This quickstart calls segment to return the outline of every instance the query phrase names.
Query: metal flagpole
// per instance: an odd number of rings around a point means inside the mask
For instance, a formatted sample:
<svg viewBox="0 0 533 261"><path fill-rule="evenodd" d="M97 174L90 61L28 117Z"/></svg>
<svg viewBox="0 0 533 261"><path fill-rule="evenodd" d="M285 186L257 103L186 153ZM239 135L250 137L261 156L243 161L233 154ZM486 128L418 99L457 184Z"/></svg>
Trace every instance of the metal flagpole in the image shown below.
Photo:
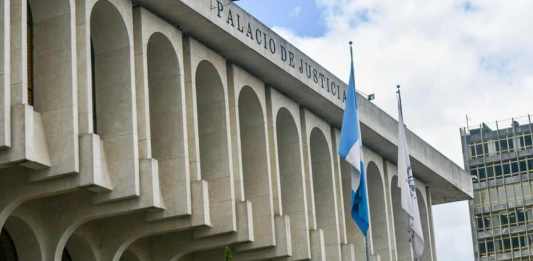
<svg viewBox="0 0 533 261"><path fill-rule="evenodd" d="M409 214L406 213L408 218L407 230L409 237L409 242L410 250L412 257L414 261L420 261L416 257L414 246L414 232L411 228L412 218ZM398 100L400 107L400 113L402 116L403 118L403 109L402 105L401 96L400 85L397 85L396 88L397 88ZM401 122L399 122L399 124L404 124Z"/></svg>
<svg viewBox="0 0 533 261"><path fill-rule="evenodd" d="M366 234L365 239L365 245L366 261L370 261L371 250L370 248L369 239L368 241L370 226L370 208L368 192L368 188L367 184L368 184L366 177L363 179L362 178L363 175L366 175L366 171L361 169L360 174L360 181L364 180L365 182L364 187L365 185L366 202L368 209L368 215L369 227ZM353 42L349 41L351 59L352 67L354 63L353 45ZM361 144L361 158L363 161L363 156L362 143ZM354 91L355 97L353 98L357 99L357 92ZM355 82L355 70L353 76ZM361 129L359 124L358 122L359 127L359 131L361 131ZM363 169L367 166L362 166ZM352 168L352 171L354 171L354 168ZM361 186L361 184L358 185Z"/></svg>

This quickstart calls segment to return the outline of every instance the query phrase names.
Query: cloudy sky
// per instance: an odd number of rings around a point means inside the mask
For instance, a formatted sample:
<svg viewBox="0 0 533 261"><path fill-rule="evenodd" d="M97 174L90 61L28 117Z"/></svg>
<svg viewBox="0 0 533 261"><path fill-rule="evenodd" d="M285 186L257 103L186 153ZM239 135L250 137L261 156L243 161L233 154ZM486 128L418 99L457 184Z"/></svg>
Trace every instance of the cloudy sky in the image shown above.
<svg viewBox="0 0 533 261"><path fill-rule="evenodd" d="M293 43L317 61L343 79L347 79L348 69L348 55L347 42L351 40L355 42L357 66L357 87L366 93L376 93L375 103L392 115L396 115L394 89L395 84L402 84L406 123L409 127L459 165L463 166L459 129L466 125L466 114L472 123L490 122L533 113L533 21L529 12L533 9L533 1L527 0L504 1L426 0L268 0L240 0L239 4ZM467 202L460 202L434 207L438 260L449 261L473 261L473 256Z"/></svg>

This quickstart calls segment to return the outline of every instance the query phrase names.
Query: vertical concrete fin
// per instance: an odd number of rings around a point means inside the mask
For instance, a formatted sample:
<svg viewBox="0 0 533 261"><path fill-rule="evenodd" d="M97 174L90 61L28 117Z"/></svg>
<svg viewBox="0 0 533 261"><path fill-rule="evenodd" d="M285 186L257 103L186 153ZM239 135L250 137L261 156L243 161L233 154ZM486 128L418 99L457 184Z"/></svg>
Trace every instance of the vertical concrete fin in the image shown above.
<svg viewBox="0 0 533 261"><path fill-rule="evenodd" d="M10 66L11 68L10 49L11 44L10 41L10 26L11 22L10 11L10 0L1 0L0 3L0 150L8 148L11 146L11 109L10 111L11 104L10 100L11 96L10 87Z"/></svg>

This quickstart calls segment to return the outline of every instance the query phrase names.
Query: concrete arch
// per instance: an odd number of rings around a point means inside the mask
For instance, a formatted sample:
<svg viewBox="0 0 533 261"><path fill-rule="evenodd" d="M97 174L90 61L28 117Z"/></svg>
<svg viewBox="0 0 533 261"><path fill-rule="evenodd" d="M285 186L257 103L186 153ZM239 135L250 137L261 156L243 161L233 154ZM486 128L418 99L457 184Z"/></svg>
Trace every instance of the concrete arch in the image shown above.
<svg viewBox="0 0 533 261"><path fill-rule="evenodd" d="M336 206L335 191L332 168L331 150L325 135L319 128L313 128L310 135L311 168L314 196L315 212L318 229L323 229L327 256L333 259L337 258L340 254L339 242L338 223L336 214L337 212Z"/></svg>
<svg viewBox="0 0 533 261"><path fill-rule="evenodd" d="M291 218L291 235L295 244L302 244L306 241L309 228L305 196L305 181L302 167L301 150L299 131L295 120L290 111L282 107L277 111L276 122L277 152L281 191L282 212ZM305 256L309 246L304 248L293 249L295 256Z"/></svg>
<svg viewBox="0 0 533 261"><path fill-rule="evenodd" d="M425 260L429 261L433 260L432 253L431 254L432 249L431 242L431 230L429 222L427 206L425 198L422 193L421 190L417 189L417 196L418 204L420 211L420 217L422 222L422 226L424 239L424 252L422 257L421 260Z"/></svg>
<svg viewBox="0 0 533 261"><path fill-rule="evenodd" d="M209 189L209 196L211 211L224 207L230 207L226 204L234 204L228 201L233 198L232 191L228 189L231 185L231 179L226 108L226 96L222 81L218 72L214 65L206 60L202 60L196 69L196 85L197 117L199 144L199 152L200 170L201 178L206 180L210 186L223 186L227 189Z"/></svg>
<svg viewBox="0 0 533 261"><path fill-rule="evenodd" d="M380 171L376 163L372 161L367 164L367 181L370 206L371 227L371 233L374 251L374 252L380 256L382 260L389 260L390 256L389 241L387 227L387 220L385 194L386 187Z"/></svg>
<svg viewBox="0 0 533 261"><path fill-rule="evenodd" d="M396 248L398 259L398 261L410 261L412 258L411 250L409 242L410 237L408 231L408 217L401 207L401 192L398 186L398 176L394 174L390 185L391 189L391 193L393 212L396 243Z"/></svg>
<svg viewBox="0 0 533 261"><path fill-rule="evenodd" d="M92 115L93 131L98 134L103 142L103 147L106 163L100 163L107 166L107 171L113 188L112 192L106 195L99 195L99 201L119 199L139 194L139 179L137 139L135 111L133 65L133 53L131 37L125 18L121 12L119 6L108 0L99 0L92 8L90 18L90 48L92 55L92 94L93 102Z"/></svg>
<svg viewBox="0 0 533 261"><path fill-rule="evenodd" d="M148 73L148 81L150 112L150 135L152 154L156 159L164 158L166 152L161 150L167 147L169 141L181 141L182 129L183 121L181 115L181 92L179 64L177 55L169 39L164 35L160 33L153 33L148 41L147 53ZM170 154L173 156L179 152L175 152ZM184 144L179 144L179 149Z"/></svg>
<svg viewBox="0 0 533 261"><path fill-rule="evenodd" d="M14 261L19 260L42 260L44 256L42 252L42 244L34 227L23 219L16 216L10 216L7 220L3 229L4 232L9 234L12 241L13 246L15 247L17 259L12 260Z"/></svg>
<svg viewBox="0 0 533 261"><path fill-rule="evenodd" d="M92 243L83 236L78 233L74 233L69 239L66 245L64 251L63 249L62 261L70 260L75 261L93 261L98 260L95 247L91 244Z"/></svg>
<svg viewBox="0 0 533 261"><path fill-rule="evenodd" d="M346 232L347 242L352 244L354 248L356 260L362 260L366 259L366 247L365 238L354 222L351 215L352 203L352 168L350 164L343 160L340 160L340 166L342 181L342 192L345 197L344 198L343 204L345 216L344 215L346 226Z"/></svg>
<svg viewBox="0 0 533 261"><path fill-rule="evenodd" d="M141 261L141 259L132 251L126 250L120 259L120 261Z"/></svg>
<svg viewBox="0 0 533 261"><path fill-rule="evenodd" d="M113 123L121 120L121 113L125 112L126 108L124 108L125 99L130 96L129 91L131 84L131 80L128 76L131 70L131 63L129 54L130 50L130 45L128 33L124 21L115 6L106 0L100 0L94 6L91 12L91 38L93 67L94 71L93 84L94 112L96 116L92 118L96 120L94 129L103 139L120 131L121 126Z"/></svg>
<svg viewBox="0 0 533 261"><path fill-rule="evenodd" d="M181 188L187 168L186 161L184 125L181 78L178 56L171 42L166 36L161 33L153 33L148 40L147 53L148 83L149 109L149 116L148 145L149 154L158 161L159 176L161 184L174 184L169 186L161 186L163 201L172 209L176 209L180 203L176 202L181 195L176 195L175 189Z"/></svg>
<svg viewBox="0 0 533 261"><path fill-rule="evenodd" d="M202 61L198 66L196 70L196 77L198 122L200 150L201 172L203 178L210 178L219 175L227 176L229 170L227 152L227 134L225 106L226 100L221 80L215 67L209 61Z"/></svg>
<svg viewBox="0 0 533 261"><path fill-rule="evenodd" d="M252 202L253 208L259 211L253 211L254 231L265 231L265 227L272 223L273 215L272 211L273 205L271 194L272 186L270 176L270 168L268 162L267 140L265 116L261 104L257 95L251 87L246 86L241 89L238 98L239 124L241 150L242 172L244 187L244 194L246 199ZM274 233L269 231L266 233Z"/></svg>

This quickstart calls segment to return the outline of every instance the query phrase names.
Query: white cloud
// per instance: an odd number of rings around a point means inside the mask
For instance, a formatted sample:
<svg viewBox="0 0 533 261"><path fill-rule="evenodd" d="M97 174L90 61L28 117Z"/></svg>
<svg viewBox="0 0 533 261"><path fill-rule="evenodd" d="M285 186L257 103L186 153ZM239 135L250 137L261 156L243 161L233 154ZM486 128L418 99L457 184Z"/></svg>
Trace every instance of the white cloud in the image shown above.
<svg viewBox="0 0 533 261"><path fill-rule="evenodd" d="M292 17L296 17L300 16L300 15L302 12L302 8L301 6L297 6L295 7L290 11L289 16Z"/></svg>
<svg viewBox="0 0 533 261"><path fill-rule="evenodd" d="M301 37L284 28L275 28L275 30L340 77L347 80L348 66L348 41L354 40L356 51L358 88L367 93L377 93L375 103L392 115L396 115L395 84L401 84L407 125L423 138L461 166L463 165L459 128L466 125L465 114L474 122L491 121L524 115L533 112L531 101L533 97L533 36L530 32L533 24L528 11L533 10L533 2L528 0L516 1L466 1L450 0L436 1L414 0L401 1L385 0L316 0L319 7L323 8L328 26L327 34L317 38ZM435 221L437 233L437 244L440 260L472 260L472 243L470 238L467 203L435 207ZM460 259L456 254L458 250L463 254ZM455 245L449 244L452 238Z"/></svg>

